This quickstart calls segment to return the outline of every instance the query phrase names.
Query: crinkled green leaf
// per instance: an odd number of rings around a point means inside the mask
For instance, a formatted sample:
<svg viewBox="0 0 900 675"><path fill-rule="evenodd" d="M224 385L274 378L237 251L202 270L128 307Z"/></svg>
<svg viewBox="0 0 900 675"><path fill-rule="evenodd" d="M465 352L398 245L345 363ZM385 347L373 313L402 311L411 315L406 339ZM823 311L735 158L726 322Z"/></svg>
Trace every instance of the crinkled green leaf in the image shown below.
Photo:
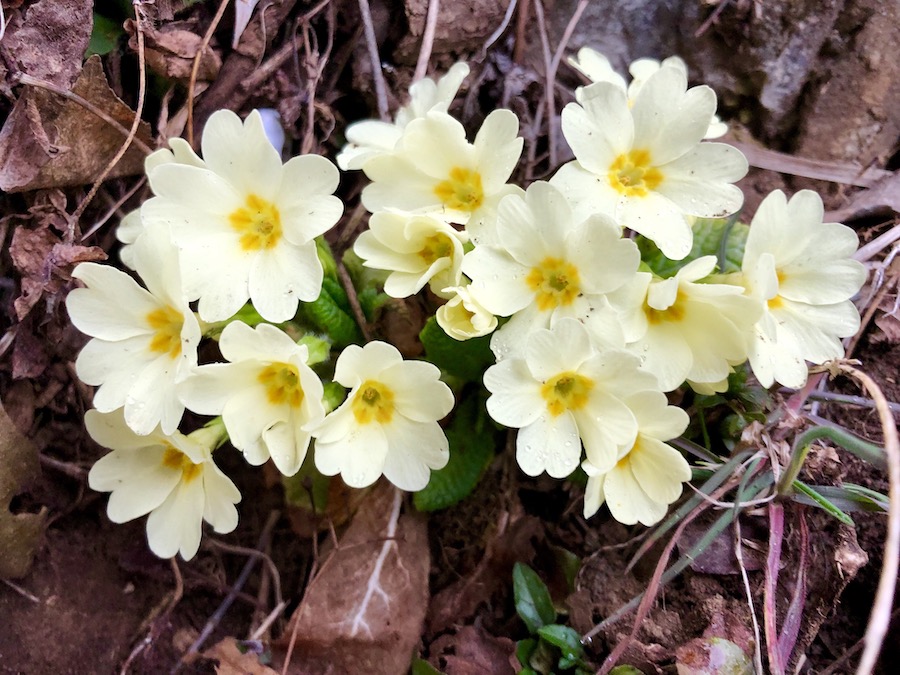
<svg viewBox="0 0 900 675"><path fill-rule="evenodd" d="M556 624L550 624L540 628L537 632L540 637L560 649L564 657L573 658L579 658L584 654L584 650L581 640L580 634L572 628L567 626Z"/></svg>
<svg viewBox="0 0 900 675"><path fill-rule="evenodd" d="M495 454L495 432L492 426L487 424L483 405L476 396L469 396L460 404L450 425L446 430L450 451L450 458L446 467L433 472L427 487L413 495L414 505L421 511L433 511L449 507L467 497L475 488Z"/></svg>
<svg viewBox="0 0 900 675"><path fill-rule="evenodd" d="M94 11L93 20L93 26L85 58L95 54L100 55L104 55L112 51L116 47L119 40L124 34L124 30L121 23L112 20Z"/></svg>
<svg viewBox="0 0 900 675"><path fill-rule="evenodd" d="M342 348L350 344L362 342L362 336L357 325L348 310L342 307L343 302L349 305L345 294L338 283L331 280L331 283L323 283L322 291L317 299L312 302L300 304L299 315L303 321L309 324L326 334L337 348ZM331 293L338 295L337 300Z"/></svg>
<svg viewBox="0 0 900 675"><path fill-rule="evenodd" d="M411 667L410 675L443 675L443 673L435 668L428 662L420 658L415 658Z"/></svg>
<svg viewBox="0 0 900 675"><path fill-rule="evenodd" d="M437 323L434 317L430 317L420 334L420 340L424 347L427 359L449 374L468 381L480 381L483 373L487 367L494 363L494 356L490 349L490 335L465 341L458 341L448 336Z"/></svg>
<svg viewBox="0 0 900 675"><path fill-rule="evenodd" d="M690 262L704 256L715 255L719 262L719 272L725 274L740 271L743 254L749 227L732 219L712 219L698 218L693 227L694 236L692 250L683 260L675 261L666 258L655 244L647 238L640 236L636 239L643 260L655 274L664 278L674 276L678 270Z"/></svg>
<svg viewBox="0 0 900 675"><path fill-rule="evenodd" d="M514 566L513 573L513 586L516 610L531 634L537 633L539 629L546 625L551 624L556 620L557 614L547 587L534 570L525 564L517 562Z"/></svg>
<svg viewBox="0 0 900 675"><path fill-rule="evenodd" d="M610 675L644 675L643 671L642 671L635 667L630 665L621 665L617 666L610 671Z"/></svg>
<svg viewBox="0 0 900 675"><path fill-rule="evenodd" d="M516 647L516 656L522 666L529 666L531 656L534 652L538 645L538 640L533 638L527 638L517 642Z"/></svg>

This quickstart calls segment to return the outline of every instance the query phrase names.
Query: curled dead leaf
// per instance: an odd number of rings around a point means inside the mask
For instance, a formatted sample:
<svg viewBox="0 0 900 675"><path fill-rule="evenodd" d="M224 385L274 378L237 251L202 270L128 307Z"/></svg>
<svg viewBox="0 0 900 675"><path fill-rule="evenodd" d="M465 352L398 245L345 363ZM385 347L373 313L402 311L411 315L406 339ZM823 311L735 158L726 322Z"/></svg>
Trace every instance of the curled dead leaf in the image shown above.
<svg viewBox="0 0 900 675"><path fill-rule="evenodd" d="M415 646L421 635L429 599L428 582L430 559L425 522L420 514L402 513L403 493L383 481L369 493L338 545L324 561L318 574L310 583L303 601L292 617L285 633L274 645L282 659L294 636L294 648L286 672L307 675L330 673L366 673L370 675L392 675L407 671Z"/></svg>
<svg viewBox="0 0 900 675"><path fill-rule="evenodd" d="M187 29L184 22L165 23L158 29L148 25L144 25L145 57L150 68L161 75L170 79L189 80L194 61L203 41L203 37ZM210 81L215 79L222 64L220 56L212 48L207 47L201 58L197 77L199 81ZM127 20L124 27L129 36L129 47L133 50L137 51L137 39L134 21Z"/></svg>
<svg viewBox="0 0 900 675"><path fill-rule="evenodd" d="M42 188L86 184L94 181L120 148L125 139L122 132L75 101L37 87L28 87L19 98L0 132L0 189L11 193ZM99 57L93 55L85 64L71 92L104 112L124 128L130 128L135 113L117 97L109 86ZM145 153L133 145L116 165L108 177L112 178L142 173ZM142 121L137 136L145 146L152 145L149 125Z"/></svg>
<svg viewBox="0 0 900 675"><path fill-rule="evenodd" d="M43 508L39 514L27 513L13 514L8 510L12 499L28 485L39 477L40 471L37 448L19 432L11 419L0 404L0 501L0 578L20 578L28 573L43 532L46 512Z"/></svg>

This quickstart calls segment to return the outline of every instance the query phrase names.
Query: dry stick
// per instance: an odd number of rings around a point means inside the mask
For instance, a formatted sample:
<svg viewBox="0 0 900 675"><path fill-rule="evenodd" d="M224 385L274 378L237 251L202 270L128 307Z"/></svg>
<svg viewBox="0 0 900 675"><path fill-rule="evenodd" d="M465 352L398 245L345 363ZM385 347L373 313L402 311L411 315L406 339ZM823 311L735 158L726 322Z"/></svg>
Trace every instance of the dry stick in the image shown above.
<svg viewBox="0 0 900 675"><path fill-rule="evenodd" d="M41 600L37 597L23 588L19 586L13 582L5 578L0 578L0 582L1 581L8 586L17 593L21 595L32 602L36 604L40 604Z"/></svg>
<svg viewBox="0 0 900 675"><path fill-rule="evenodd" d="M852 257L856 260L863 262L867 261L889 246L900 238L900 222L889 230L858 249Z"/></svg>
<svg viewBox="0 0 900 675"><path fill-rule="evenodd" d="M715 21L729 3L730 0L721 0L718 6L713 10L709 16L694 33L694 38L698 38L702 36Z"/></svg>
<svg viewBox="0 0 900 675"><path fill-rule="evenodd" d="M868 374L842 362L838 368L861 383L876 404L884 437L885 454L888 462L889 496L889 508L887 530L882 569L876 595L865 636L865 648L855 675L868 675L873 671L890 622L893 598L898 574L897 560L900 555L900 438L886 399L880 388Z"/></svg>
<svg viewBox="0 0 900 675"><path fill-rule="evenodd" d="M139 74L139 84L138 99L134 117L131 128L125 141L94 183L88 193L76 208L70 218L66 234L66 243L74 242L75 225L114 167L126 153L134 140L141 120L146 90L146 74L143 27L141 9L142 0L133 0L133 6L135 10L135 23L138 46Z"/></svg>
<svg viewBox="0 0 900 675"><path fill-rule="evenodd" d="M228 4L229 0L221 0L220 4L214 17L204 36L193 61L189 80L187 102L187 141L192 146L194 145L193 132L193 111L194 93L201 60L206 50L217 27L224 15L225 10Z"/></svg>
<svg viewBox="0 0 900 675"><path fill-rule="evenodd" d="M14 76L13 80L25 85L44 89L74 102L104 121L121 133L125 138L130 134L128 129L104 111L89 101L71 91L60 87L54 83L36 78L24 73L19 73ZM133 144L148 154L154 150L138 138L133 138Z"/></svg>
<svg viewBox="0 0 900 675"><path fill-rule="evenodd" d="M759 623L753 600L753 595L750 586L749 577L743 559L743 553L742 538L740 520L740 515L734 519L735 546L734 550L741 576L750 612L754 634L754 662L756 669L756 673L763 674L760 631Z"/></svg>
<svg viewBox="0 0 900 675"><path fill-rule="evenodd" d="M771 503L769 507L769 542L764 581L764 629L770 670L775 675L784 675L785 669L777 643L777 635L776 622L777 618L775 601L784 530L784 506L779 503Z"/></svg>
<svg viewBox="0 0 900 675"><path fill-rule="evenodd" d="M528 25L529 11L532 0L523 0L517 15L516 38L513 53L513 60L518 65L524 64L524 58L526 46L526 36Z"/></svg>
<svg viewBox="0 0 900 675"><path fill-rule="evenodd" d="M240 590L248 579L257 561L266 557L260 549L264 548L271 536L272 531L280 516L280 511L273 511L269 516L262 530L254 553L260 554L250 556L246 562L238 578L226 597L206 623L200 634L188 650L185 655L196 653L221 620L236 598ZM217 546L224 546L220 542ZM184 656L179 664L183 662Z"/></svg>
<svg viewBox="0 0 900 675"><path fill-rule="evenodd" d="M552 69L552 59L542 2L542 0L534 0L533 4L539 30L545 71L546 83L545 101L547 114L547 130L550 166L556 166L556 143L553 125L555 116L554 103L554 85ZM536 125L533 129L534 137L537 137L538 129Z"/></svg>
<svg viewBox="0 0 900 675"><path fill-rule="evenodd" d="M872 319L875 313L878 309L881 301L894 284L884 283L872 299L861 320L859 328L846 347L844 358L850 359L861 339L865 329Z"/></svg>
<svg viewBox="0 0 900 675"><path fill-rule="evenodd" d="M548 133L550 138L549 157L551 167L555 167L557 163L556 144L556 136L554 122L556 118L555 99L555 84L557 71L564 52L579 20L589 3L589 0L580 0L567 25L551 61L549 71L547 75L548 85L546 93L548 112L550 116L548 120Z"/></svg>
<svg viewBox="0 0 900 675"><path fill-rule="evenodd" d="M809 540L809 529L803 508L799 507L796 512L798 516L800 537L800 555L796 580L794 587L794 593L784 618L782 629L777 641L777 648L781 655L782 662L786 665L790 662L790 658L796 644L801 624L806 599Z"/></svg>
<svg viewBox="0 0 900 675"><path fill-rule="evenodd" d="M367 320L360 304L357 293L349 274L342 262L338 261L336 265L339 278L347 294L348 298L353 314L366 342L370 342L372 339Z"/></svg>
<svg viewBox="0 0 900 675"><path fill-rule="evenodd" d="M859 640L851 647L847 650L830 665L817 675L833 675L843 669L847 660L861 650L866 641L864 637ZM900 614L900 608L896 608L891 615L891 621L895 620ZM846 670L842 670L839 672L846 672Z"/></svg>
<svg viewBox="0 0 900 675"><path fill-rule="evenodd" d="M144 175L120 198L110 207L104 215L100 217L89 230L82 235L81 240L83 242L101 228L116 212L128 200L145 184L148 176Z"/></svg>
<svg viewBox="0 0 900 675"><path fill-rule="evenodd" d="M514 11L517 5L517 0L511 0L508 6L503 19L500 24L486 40L480 49L477 55L473 60L480 63L486 58L487 51L505 31L509 25Z"/></svg>
<svg viewBox="0 0 900 675"><path fill-rule="evenodd" d="M434 37L440 8L440 0L429 0L428 8L422 41L414 75L413 82L416 82L425 77L432 50Z"/></svg>
<svg viewBox="0 0 900 675"><path fill-rule="evenodd" d="M368 0L358 0L359 6L364 27L364 32L372 68L379 116L382 121L390 121L386 88L380 60L374 28Z"/></svg>

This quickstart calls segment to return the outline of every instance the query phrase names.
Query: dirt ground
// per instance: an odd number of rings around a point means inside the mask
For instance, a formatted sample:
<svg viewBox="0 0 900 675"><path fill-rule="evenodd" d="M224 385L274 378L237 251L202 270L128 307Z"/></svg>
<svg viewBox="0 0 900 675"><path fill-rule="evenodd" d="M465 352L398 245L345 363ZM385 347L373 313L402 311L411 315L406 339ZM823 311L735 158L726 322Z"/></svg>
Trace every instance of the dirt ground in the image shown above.
<svg viewBox="0 0 900 675"><path fill-rule="evenodd" d="M0 456L23 458L0 468L0 498L9 495L9 515L0 508L0 528L21 526L18 536L31 542L0 578L0 673L38 675L101 673L405 673L415 655L447 675L519 672L515 643L528 635L513 606L513 563L528 562L544 579L565 622L584 634L649 586L666 538L628 568L647 528L618 525L604 510L588 522L581 516L582 485L522 475L504 431L497 434L498 452L471 496L454 506L425 515L405 497L398 516L391 516L394 494L383 484L365 493L333 485L325 514L288 503L275 470L249 471L236 452L222 452L222 468L241 488L240 526L229 536L206 536L195 560L159 560L147 549L144 520L114 526L105 515L106 497L87 488L87 471L104 452L83 431L93 392L75 378L74 360L85 339L70 324L63 304L76 263L106 258L117 265L115 224L150 193L141 178L144 151L132 145L88 202L90 187L122 145L123 132L58 91L72 91L128 130L138 106L138 34L130 2L95 3L79 0L2 0L8 27L0 48L0 183L0 395L6 419L0 419ZM548 138L580 80L564 59L549 77L541 34L553 50L565 39L567 55L586 43L606 51L619 67L635 57L682 55L694 81L710 83L720 96L720 112L754 168L741 183L748 215L772 189L820 191L830 215L853 226L864 245L894 230L900 210L900 70L892 50L900 38L900 8L872 0L589 3L521 0L507 18L508 0L441 2L428 73L443 73L456 59L467 59L473 71L452 109L471 132L494 107L507 106L520 116L527 152L514 177L522 184L552 173ZM348 122L378 115L378 99L361 6L368 5L391 110L402 103L420 54L428 0L262 1L234 48L233 6L217 20L218 2L159 0L142 5L144 53L149 74L135 146L186 132L188 90L198 94L191 118L197 133L214 109L277 108L294 152L316 152L334 159ZM854 673L882 568L886 529L885 514L854 512L852 528L811 506L786 502L783 558L776 595L780 623L799 584L805 590L790 667L804 673ZM603 628L586 646L589 665L596 670L618 643L630 642L619 661L648 673L674 673L701 636L726 637L752 656L755 641L745 585L733 559L733 529L727 529L707 554L665 587L633 638L633 612ZM858 301L865 320L852 353L891 401L900 401L900 330L895 316L898 272L889 243L868 259L873 272ZM380 552L409 575L384 581L393 595L376 617L378 635L367 641L332 635L321 627ZM803 476L824 486L851 483L888 494L887 474L843 450L820 450ZM739 518L750 595L762 602L769 513L759 506ZM375 329L414 354L427 307L414 300L387 308ZM329 238L339 256L365 224L358 201L365 177L344 173L338 193L348 210ZM879 418L872 409L825 401L814 412L876 443L883 442ZM900 657L898 602L877 672L888 673ZM110 43L90 42L97 55L83 60L97 15ZM547 77L555 79L555 115L549 128L545 118ZM830 393L862 395L848 378L822 385ZM572 555L582 562L574 582L564 574ZM566 27L579 6L584 12L567 37ZM687 529L675 553L701 530Z"/></svg>

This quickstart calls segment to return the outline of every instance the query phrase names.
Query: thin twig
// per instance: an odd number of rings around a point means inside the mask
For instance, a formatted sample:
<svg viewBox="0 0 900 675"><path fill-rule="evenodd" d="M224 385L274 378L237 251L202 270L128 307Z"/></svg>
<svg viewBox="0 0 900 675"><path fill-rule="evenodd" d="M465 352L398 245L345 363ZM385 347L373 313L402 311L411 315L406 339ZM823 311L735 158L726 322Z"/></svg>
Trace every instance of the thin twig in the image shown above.
<svg viewBox="0 0 900 675"><path fill-rule="evenodd" d="M507 8L503 19L500 24L485 41L477 54L473 60L479 63L483 62L487 55L487 51L500 37L504 33L508 27L517 4L517 0L511 0Z"/></svg>
<svg viewBox="0 0 900 675"><path fill-rule="evenodd" d="M358 0L369 55L372 69L379 116L382 121L390 121L390 116L385 82L378 50L375 32L368 0Z"/></svg>
<svg viewBox="0 0 900 675"><path fill-rule="evenodd" d="M855 675L869 675L874 668L890 623L893 600L898 574L897 560L900 556L900 438L886 399L880 388L868 374L842 362L837 368L859 381L876 403L884 437L885 452L888 462L889 496L889 510L885 545L882 568L874 603L865 635L866 645Z"/></svg>
<svg viewBox="0 0 900 675"><path fill-rule="evenodd" d="M288 605L288 601L282 601L272 609L265 619L249 638L251 640L258 640L262 638L282 613Z"/></svg>
<svg viewBox="0 0 900 675"><path fill-rule="evenodd" d="M255 549L226 543L222 541L210 538L209 543L221 550L232 553L261 559L267 568L273 579L275 601L279 604L282 600L282 592L280 580L280 575L276 566L270 555L260 549ZM268 540L264 542L264 546L268 546Z"/></svg>
<svg viewBox="0 0 900 675"><path fill-rule="evenodd" d="M552 59L545 19L542 0L534 0L533 2L541 43L546 83L544 101L546 105L547 118L547 131L550 163L552 167L556 165L556 143L553 128L555 119L554 100L554 79L555 75L552 71ZM535 138L537 138L538 129L534 128Z"/></svg>
<svg viewBox="0 0 900 675"><path fill-rule="evenodd" d="M416 82L424 78L427 73L428 65L432 51L435 32L440 9L440 0L429 0L428 7L420 51L418 57L415 71L413 81Z"/></svg>
<svg viewBox="0 0 900 675"><path fill-rule="evenodd" d="M24 85L44 89L74 102L93 114L114 128L127 138L130 132L127 128L107 113L86 99L51 82L36 78L26 73L17 73L13 79ZM139 138L133 138L133 144L147 154L154 151Z"/></svg>
<svg viewBox="0 0 900 675"><path fill-rule="evenodd" d="M138 98L133 122L125 141L95 181L88 193L81 201L69 219L66 235L66 243L74 242L76 224L86 208L98 191L108 175L129 149L136 136L141 121L146 91L146 71L142 8L142 0L133 0L133 5L135 12L135 25L137 36L139 68L139 83Z"/></svg>
<svg viewBox="0 0 900 675"><path fill-rule="evenodd" d="M100 229L118 210L126 202L146 183L147 178L144 174L130 189L126 191L124 195L115 202L82 236L81 241L83 242Z"/></svg>
<svg viewBox="0 0 900 675"><path fill-rule="evenodd" d="M700 38L716 20L729 3L731 0L720 0L718 6L711 12L709 16L694 33L694 38Z"/></svg>
<svg viewBox="0 0 900 675"><path fill-rule="evenodd" d="M354 317L366 342L370 342L372 338L368 323L359 301L357 293L349 274L342 262L337 261L336 265L339 278L347 294Z"/></svg>
<svg viewBox="0 0 900 675"><path fill-rule="evenodd" d="M781 656L782 662L786 667L790 662L790 658L796 645L797 639L802 621L807 589L807 577L809 541L809 531L803 507L799 507L796 512L799 520L800 542L800 554L793 596L784 617L782 629L777 641L777 649Z"/></svg>
<svg viewBox="0 0 900 675"><path fill-rule="evenodd" d="M876 408L876 404L872 399L860 396L840 394L835 392L821 391L815 391L809 394L808 399L818 401L839 403L872 409ZM900 412L900 403L889 401L888 408L893 412ZM778 393L789 393L793 391L787 388L781 388Z"/></svg>
<svg viewBox="0 0 900 675"><path fill-rule="evenodd" d="M768 658L770 671L775 675L784 675L785 669L778 646L776 603L776 595L778 578L781 560L781 548L783 540L784 526L784 506L779 503L771 503L769 507L769 542L764 581L764 626Z"/></svg>
<svg viewBox="0 0 900 675"><path fill-rule="evenodd" d="M859 248L852 257L856 260L863 262L867 261L895 242L900 238L900 224L897 224L889 230Z"/></svg>
<svg viewBox="0 0 900 675"><path fill-rule="evenodd" d="M734 518L734 526L735 542L734 549L735 555L741 575L744 588L750 612L754 634L754 662L756 667L755 672L761 675L763 672L761 649L761 639L759 623L753 600L753 594L750 587L749 578L743 559L743 550L740 517Z"/></svg>
<svg viewBox="0 0 900 675"><path fill-rule="evenodd" d="M40 453L39 458L42 465L53 469L65 475L77 480L82 481L86 480L88 474L87 470L75 464L58 460Z"/></svg>
<svg viewBox="0 0 900 675"><path fill-rule="evenodd" d="M201 61L204 54L218 25L223 17L229 0L221 0L220 4L215 15L202 40L193 61L189 80L187 100L187 141L192 146L194 145L193 130L193 111L196 82Z"/></svg>
<svg viewBox="0 0 900 675"><path fill-rule="evenodd" d="M255 565L257 560L264 559L264 555L250 555L236 581L234 585L212 616L208 620L197 638L187 651L185 656L196 653L218 624L233 603L241 589L248 579ZM254 553L261 553L261 549L265 547L266 543L271 537L272 531L280 516L280 512L274 510L269 516L262 530ZM216 545L222 546L221 542Z"/></svg>
<svg viewBox="0 0 900 675"><path fill-rule="evenodd" d="M0 577L0 581L1 581L17 593L36 604L40 604L41 600L31 593L8 579Z"/></svg>

